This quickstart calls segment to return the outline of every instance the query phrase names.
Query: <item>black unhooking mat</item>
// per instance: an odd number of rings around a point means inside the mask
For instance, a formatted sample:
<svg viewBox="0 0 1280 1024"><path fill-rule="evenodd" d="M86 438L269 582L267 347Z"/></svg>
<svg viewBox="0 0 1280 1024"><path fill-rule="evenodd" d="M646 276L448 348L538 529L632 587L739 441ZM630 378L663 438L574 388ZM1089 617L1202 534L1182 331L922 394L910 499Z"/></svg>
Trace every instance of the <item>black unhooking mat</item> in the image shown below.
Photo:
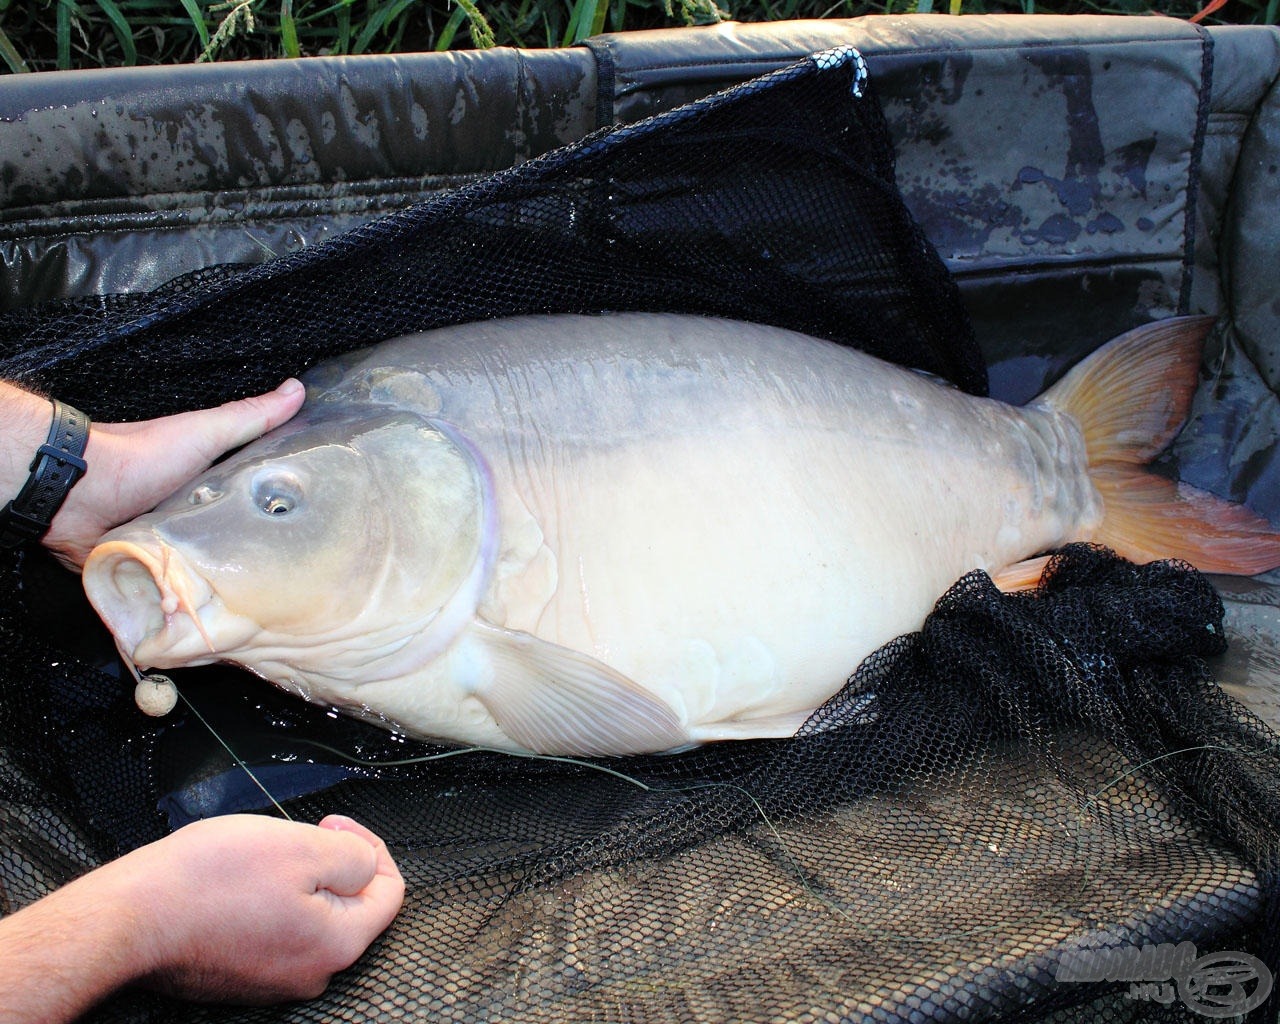
<svg viewBox="0 0 1280 1024"><path fill-rule="evenodd" d="M385 836L409 884L402 915L316 1002L250 1010L181 1005L147 993L123 993L93 1014L98 1021L657 1021L1182 1020L1259 1010L1277 965L1280 754L1274 735L1215 687L1205 660L1223 649L1223 606L1202 576L1174 563L1137 568L1097 549L1065 551L1036 595L1004 596L977 573L947 593L921 633L886 646L792 740L721 744L673 756L602 760L536 759L420 745L296 702L230 669L175 673L186 701L163 723L142 719L74 580L34 552L13 560L0 604L0 906L11 912L88 868L197 817L266 803L207 730L222 732L294 818L346 812ZM103 420L150 416L259 390L325 356L413 329L513 312L664 309L757 319L856 345L984 392L986 378L956 290L895 192L891 148L859 55L840 49L642 124L616 129L298 254L252 269L214 268L146 296L119 296L9 315L0 325L0 375L33 380ZM1163 943L1181 943L1187 969L1149 978Z"/></svg>

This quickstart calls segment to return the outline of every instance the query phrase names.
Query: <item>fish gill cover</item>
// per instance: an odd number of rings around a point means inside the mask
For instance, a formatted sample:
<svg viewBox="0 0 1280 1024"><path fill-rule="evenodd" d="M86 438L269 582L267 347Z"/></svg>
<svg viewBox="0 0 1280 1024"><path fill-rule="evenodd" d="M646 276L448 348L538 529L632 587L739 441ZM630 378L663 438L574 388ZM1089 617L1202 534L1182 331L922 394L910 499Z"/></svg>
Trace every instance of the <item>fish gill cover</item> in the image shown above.
<svg viewBox="0 0 1280 1024"><path fill-rule="evenodd" d="M451 1020L455 1021L1184 1020L1190 1001L1133 1000L1107 978L1105 954L1191 941L1203 952L1238 951L1277 971L1280 748L1269 730L1214 687L1206 660L1223 648L1223 605L1203 577L1179 564L1132 565L1083 546L1062 554L1035 595L1003 596L979 573L959 581L921 630L875 653L792 740L716 744L678 755L583 762L455 751L410 742L278 695L217 669L192 670L178 681L191 702L160 724L140 717L72 580L33 554L8 565L0 612L0 911L15 910L96 863L158 837L183 816L237 808L245 797L182 762L203 730L194 706L218 721L240 705L246 757L271 733L258 762L294 796L284 807L300 820L347 812L385 836L409 884L403 913L360 961L314 1003L255 1009L192 1007L140 992L121 995L94 1013L95 1021ZM257 269L213 268L148 296L119 296L10 315L0 326L0 374L34 380L104 420L148 415L243 394L345 349L436 324L521 312L651 309L732 314L847 342L983 391L986 381L956 289L896 195L890 145L857 54L813 60L637 126L608 130L577 145ZM270 768L311 763L328 789L314 794ZM1266 992L1256 984L1232 1005L1244 1010Z"/></svg>

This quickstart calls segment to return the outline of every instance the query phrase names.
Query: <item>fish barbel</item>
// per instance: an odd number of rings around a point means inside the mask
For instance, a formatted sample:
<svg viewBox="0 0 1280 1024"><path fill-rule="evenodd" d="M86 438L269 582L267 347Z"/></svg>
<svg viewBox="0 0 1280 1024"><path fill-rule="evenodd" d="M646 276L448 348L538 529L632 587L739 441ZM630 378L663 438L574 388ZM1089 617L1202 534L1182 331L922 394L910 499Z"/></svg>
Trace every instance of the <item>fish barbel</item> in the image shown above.
<svg viewBox="0 0 1280 1024"><path fill-rule="evenodd" d="M1180 427L1194 389L1208 318L1184 318L1148 325L1113 340L1024 408L970 395L846 347L770 327L695 316L633 313L596 316L534 316L461 325L392 340L313 369L299 416L205 473L148 514L107 534L84 565L84 588L128 661L155 669L230 661L306 698L371 718L414 736L545 754L607 755L669 750L721 739L790 736L878 646L919 627L945 589L973 568L1012 579L1026 559L1077 540L1104 543L1136 561L1178 556L1207 571L1253 574L1280 564L1280 540L1263 518L1143 470Z"/></svg>

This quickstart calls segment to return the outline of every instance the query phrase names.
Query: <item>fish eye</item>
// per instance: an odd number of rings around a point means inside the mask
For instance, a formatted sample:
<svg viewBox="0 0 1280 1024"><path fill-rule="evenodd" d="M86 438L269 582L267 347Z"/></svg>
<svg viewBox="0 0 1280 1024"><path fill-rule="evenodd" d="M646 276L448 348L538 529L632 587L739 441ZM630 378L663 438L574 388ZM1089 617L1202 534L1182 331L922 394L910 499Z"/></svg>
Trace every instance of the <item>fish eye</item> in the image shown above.
<svg viewBox="0 0 1280 1024"><path fill-rule="evenodd" d="M272 515L280 515L285 514L292 510L293 506L293 502L286 497L279 495L273 495L265 499L262 509L265 512Z"/></svg>
<svg viewBox="0 0 1280 1024"><path fill-rule="evenodd" d="M300 482L292 474L274 473L254 480L252 489L254 503L262 513L274 517L284 516L296 509L301 500L302 490Z"/></svg>

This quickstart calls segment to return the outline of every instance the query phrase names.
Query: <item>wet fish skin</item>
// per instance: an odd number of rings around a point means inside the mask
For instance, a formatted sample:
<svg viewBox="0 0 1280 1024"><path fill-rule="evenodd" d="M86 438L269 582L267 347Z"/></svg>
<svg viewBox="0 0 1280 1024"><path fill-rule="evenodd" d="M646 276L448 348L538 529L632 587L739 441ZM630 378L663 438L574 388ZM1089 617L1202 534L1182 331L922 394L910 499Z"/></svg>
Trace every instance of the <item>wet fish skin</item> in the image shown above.
<svg viewBox="0 0 1280 1024"><path fill-rule="evenodd" d="M1115 535L1085 443L1094 430L1072 411L1097 405L1091 382L1077 375L1026 408L973 397L852 350L770 327L682 315L618 314L599 317L527 317L464 325L390 341L312 371L305 408L294 420L221 464L145 516L107 535L85 565L85 589L130 661L157 668L231 660L292 691L422 736L542 753L626 754L731 738L789 735L878 646L917 627L945 588L970 569L1000 570L1067 542ZM1184 376L1208 324L1183 320L1165 330L1183 355L1173 361ZM1249 550L1275 541L1262 522L1241 512L1235 527ZM1170 433L1175 408L1125 422L1128 433ZM1110 469L1149 459L1150 441L1133 457L1095 436ZM1141 512L1124 527L1141 533Z"/></svg>

